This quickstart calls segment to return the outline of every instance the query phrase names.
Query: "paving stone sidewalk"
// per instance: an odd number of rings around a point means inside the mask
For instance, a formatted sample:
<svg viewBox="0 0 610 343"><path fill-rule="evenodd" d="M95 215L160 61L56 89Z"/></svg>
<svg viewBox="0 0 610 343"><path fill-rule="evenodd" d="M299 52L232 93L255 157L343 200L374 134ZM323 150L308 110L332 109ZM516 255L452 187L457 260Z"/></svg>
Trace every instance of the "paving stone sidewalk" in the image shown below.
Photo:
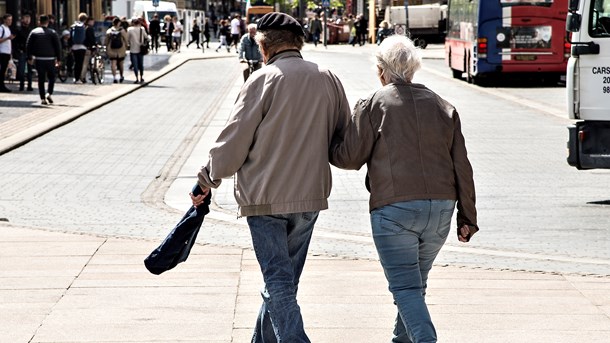
<svg viewBox="0 0 610 343"><path fill-rule="evenodd" d="M148 274L141 261L160 241L85 234L72 234L0 223L0 343L39 342L248 342L261 299L258 291L263 283L252 251L245 247L197 244L189 260L161 277ZM610 331L610 278L437 266L431 272L427 299L441 342L606 342ZM313 342L369 343L389 341L396 312L378 261L333 258L323 255L310 255L299 289L299 301L303 311L306 328ZM226 112L223 104L219 110L222 114L211 122L212 132L221 126ZM241 232L245 224L235 223L219 214L219 218ZM112 101L111 94L99 95ZM187 60L186 53L178 57Z"/></svg>

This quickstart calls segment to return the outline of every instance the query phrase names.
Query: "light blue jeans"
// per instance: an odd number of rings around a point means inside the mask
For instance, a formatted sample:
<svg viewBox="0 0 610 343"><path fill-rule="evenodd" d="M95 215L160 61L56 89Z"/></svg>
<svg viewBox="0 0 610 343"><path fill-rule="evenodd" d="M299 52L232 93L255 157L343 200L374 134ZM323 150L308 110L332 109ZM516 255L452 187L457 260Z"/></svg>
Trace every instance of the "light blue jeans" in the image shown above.
<svg viewBox="0 0 610 343"><path fill-rule="evenodd" d="M298 213L261 216L248 216L247 220L250 228L254 250L262 272L265 286L261 293L263 300L259 313L251 343L311 343L305 332L302 318L296 297L299 280L305 261L314 225L318 217L319 212Z"/></svg>
<svg viewBox="0 0 610 343"><path fill-rule="evenodd" d="M428 274L436 257L444 243L450 230L451 220L455 206L455 200L416 200L391 204L376 209L371 212L371 221L373 236L380 260L398 311L392 342L399 343L428 343L437 341L436 332L425 301Z"/></svg>

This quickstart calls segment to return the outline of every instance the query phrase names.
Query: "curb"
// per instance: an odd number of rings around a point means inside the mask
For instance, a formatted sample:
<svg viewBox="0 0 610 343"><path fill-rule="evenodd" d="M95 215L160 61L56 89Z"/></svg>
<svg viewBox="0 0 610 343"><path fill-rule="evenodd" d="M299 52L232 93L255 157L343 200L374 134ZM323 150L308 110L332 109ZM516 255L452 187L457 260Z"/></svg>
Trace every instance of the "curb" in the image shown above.
<svg viewBox="0 0 610 343"><path fill-rule="evenodd" d="M150 80L127 89L118 90L111 94L89 102L82 107L65 112L51 119L28 128L16 134L1 140L0 141L0 156L48 133L77 119L86 114L102 107L107 104L131 93L166 75L186 63L193 60L217 59L228 58L233 58L236 56L221 56L179 57L174 55L169 58L169 64L156 73ZM173 59L180 59L173 63Z"/></svg>

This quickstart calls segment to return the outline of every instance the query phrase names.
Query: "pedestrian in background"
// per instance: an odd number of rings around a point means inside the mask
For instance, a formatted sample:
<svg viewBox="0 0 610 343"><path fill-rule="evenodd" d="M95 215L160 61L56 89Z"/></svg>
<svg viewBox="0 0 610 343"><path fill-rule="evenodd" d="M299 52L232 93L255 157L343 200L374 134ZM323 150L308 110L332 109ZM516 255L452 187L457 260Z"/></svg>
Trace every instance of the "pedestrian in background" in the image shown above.
<svg viewBox="0 0 610 343"><path fill-rule="evenodd" d="M209 45L209 42L211 37L210 32L210 27L209 20L208 18L204 18L203 30L203 34L205 38L205 40L206 48L210 49ZM203 41L202 44L203 46Z"/></svg>
<svg viewBox="0 0 610 343"><path fill-rule="evenodd" d="M131 61L136 79L134 83L144 83L143 76L144 71L143 60L143 55L141 52L141 46L146 43L146 34L145 29L141 26L139 18L133 18L132 21L133 26L128 29L128 36L130 55Z"/></svg>
<svg viewBox="0 0 610 343"><path fill-rule="evenodd" d="M228 24L225 20L221 20L220 25L219 33L219 37L220 43L216 50L217 53L223 46L227 48L227 52L230 52L230 46L229 46L227 37L230 36L230 30Z"/></svg>
<svg viewBox="0 0 610 343"><path fill-rule="evenodd" d="M261 63L263 59L260 51L259 46L255 39L255 37L257 30L257 24L250 24L247 26L248 34L245 34L241 39L239 54L239 58L240 62L249 64L245 67L243 71L244 81L246 81L250 75L249 63L252 63L253 69L255 71L261 68Z"/></svg>
<svg viewBox="0 0 610 343"><path fill-rule="evenodd" d="M191 39L187 45L187 49L193 42L196 42L197 48L198 49L200 48L199 43L200 45L200 39L201 31L196 19L193 19L192 29L190 33L191 35Z"/></svg>
<svg viewBox="0 0 610 343"><path fill-rule="evenodd" d="M263 300L251 342L311 342L305 332L302 318L296 297L299 281L304 265L314 225L320 210L326 209L331 187L331 172L329 164L329 147L334 137L340 134L349 121L350 109L342 85L335 75L313 63L303 60L300 51L304 43L304 33L300 24L293 18L285 14L276 12L266 14L259 20L257 38L266 66L252 75L245 83L233 107L231 118L210 151L208 163L202 167L198 175L199 185L206 194L196 197L191 195L194 206L200 206L210 188L217 188L223 178L235 175L235 195L240 208L240 214L247 217L255 253L261 269L265 285L261 293ZM308 89L307 97L302 96L302 89Z"/></svg>
<svg viewBox="0 0 610 343"><path fill-rule="evenodd" d="M174 16L172 19L173 26L174 28L172 34L173 50L179 53L180 52L182 37L183 31L183 27L182 23L178 20L178 17Z"/></svg>
<svg viewBox="0 0 610 343"><path fill-rule="evenodd" d="M235 49L238 54L239 52L239 47L238 45L240 41L241 33L241 24L240 17L239 15L235 15L233 19L231 20L230 25L230 34L231 34L229 50L230 50L231 46L235 46Z"/></svg>
<svg viewBox="0 0 610 343"><path fill-rule="evenodd" d="M111 69L114 83L123 82L124 80L124 61L126 56L126 52L129 41L128 33L121 27L121 21L117 16L113 20L113 26L106 31L104 43L106 47L106 52L107 56L111 62ZM119 77L117 77L117 68L119 72Z"/></svg>
<svg viewBox="0 0 610 343"><path fill-rule="evenodd" d="M15 38L15 35L11 33L10 27L12 24L12 19L13 19L11 14L5 14L2 18L2 23L0 26L0 93L8 93L12 91L7 88L4 82L6 73L9 63L11 59L12 49L12 39Z"/></svg>
<svg viewBox="0 0 610 343"><path fill-rule="evenodd" d="M478 230L473 173L467 154L459 116L455 107L423 85L411 83L414 73L420 68L421 60L418 50L409 39L402 35L386 38L376 52L376 65L379 79L383 87L355 105L351 123L342 139L335 141L331 149L331 162L340 168L359 169L367 163L366 186L370 193L370 213L373 239L398 311L392 342L437 342L437 336L425 300L428 274L450 231L452 215L457 201L457 235L460 242L467 242Z"/></svg>
<svg viewBox="0 0 610 343"><path fill-rule="evenodd" d="M172 21L172 18L169 14L164 16L164 27L165 33L166 47L168 52L170 52L173 50L172 46L173 40L172 36L174 29L174 25Z"/></svg>
<svg viewBox="0 0 610 343"><path fill-rule="evenodd" d="M38 79L38 85L39 93L42 105L53 104L52 93L53 95L56 72L56 66L59 64L61 56L61 45L57 33L52 29L48 27L49 21L48 16L42 15L39 19L40 26L33 30L29 36L26 44L26 48L29 64L35 63ZM48 90L45 91L45 78L48 78Z"/></svg>
<svg viewBox="0 0 610 343"><path fill-rule="evenodd" d="M86 13L80 13L76 22L71 26L70 31L70 42L72 53L74 60L74 83L81 81L82 83L86 83L86 79L82 77L83 66L85 63L85 59L87 48L85 45L85 23L88 17Z"/></svg>
<svg viewBox="0 0 610 343"><path fill-rule="evenodd" d="M94 52L97 48L97 43L95 35L94 24L95 22L93 17L88 17L85 23L85 39L84 44L86 48L86 51L83 66L80 72L80 77L83 83L86 83L87 75L88 69L89 71L91 57L93 56Z"/></svg>
<svg viewBox="0 0 610 343"><path fill-rule="evenodd" d="M322 31L322 24L320 18L318 14L316 14L313 21L310 24L309 30L311 34L314 44L317 48L317 45L320 39L320 35Z"/></svg>
<svg viewBox="0 0 610 343"><path fill-rule="evenodd" d="M24 91L25 87L25 82L27 79L27 91L33 91L32 84L32 67L28 62L26 47L28 37L33 29L33 25L31 23L31 16L28 14L24 14L20 20L21 24L16 30L14 39L12 43L13 47L13 57L18 60L17 67L17 79L19 82L19 91Z"/></svg>
<svg viewBox="0 0 610 343"><path fill-rule="evenodd" d="M161 30L160 22L159 17L157 13L153 14L153 18L150 22L149 27L149 31L151 38L151 50L155 52L156 53L158 53L159 43L159 37Z"/></svg>

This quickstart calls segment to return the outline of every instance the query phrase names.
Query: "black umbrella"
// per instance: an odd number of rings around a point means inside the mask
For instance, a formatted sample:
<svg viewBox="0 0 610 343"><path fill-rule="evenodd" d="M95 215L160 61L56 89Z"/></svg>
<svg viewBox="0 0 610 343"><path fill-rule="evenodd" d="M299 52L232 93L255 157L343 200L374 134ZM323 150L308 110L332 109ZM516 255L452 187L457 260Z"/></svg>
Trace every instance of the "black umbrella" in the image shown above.
<svg viewBox="0 0 610 343"><path fill-rule="evenodd" d="M158 275L173 268L179 263L186 261L205 217L209 212L209 207L211 200L211 189L203 203L196 208L192 206L183 217L181 221L175 226L166 238L144 261L146 268L153 274ZM196 196L204 193L198 185L197 185L193 187L192 193Z"/></svg>

